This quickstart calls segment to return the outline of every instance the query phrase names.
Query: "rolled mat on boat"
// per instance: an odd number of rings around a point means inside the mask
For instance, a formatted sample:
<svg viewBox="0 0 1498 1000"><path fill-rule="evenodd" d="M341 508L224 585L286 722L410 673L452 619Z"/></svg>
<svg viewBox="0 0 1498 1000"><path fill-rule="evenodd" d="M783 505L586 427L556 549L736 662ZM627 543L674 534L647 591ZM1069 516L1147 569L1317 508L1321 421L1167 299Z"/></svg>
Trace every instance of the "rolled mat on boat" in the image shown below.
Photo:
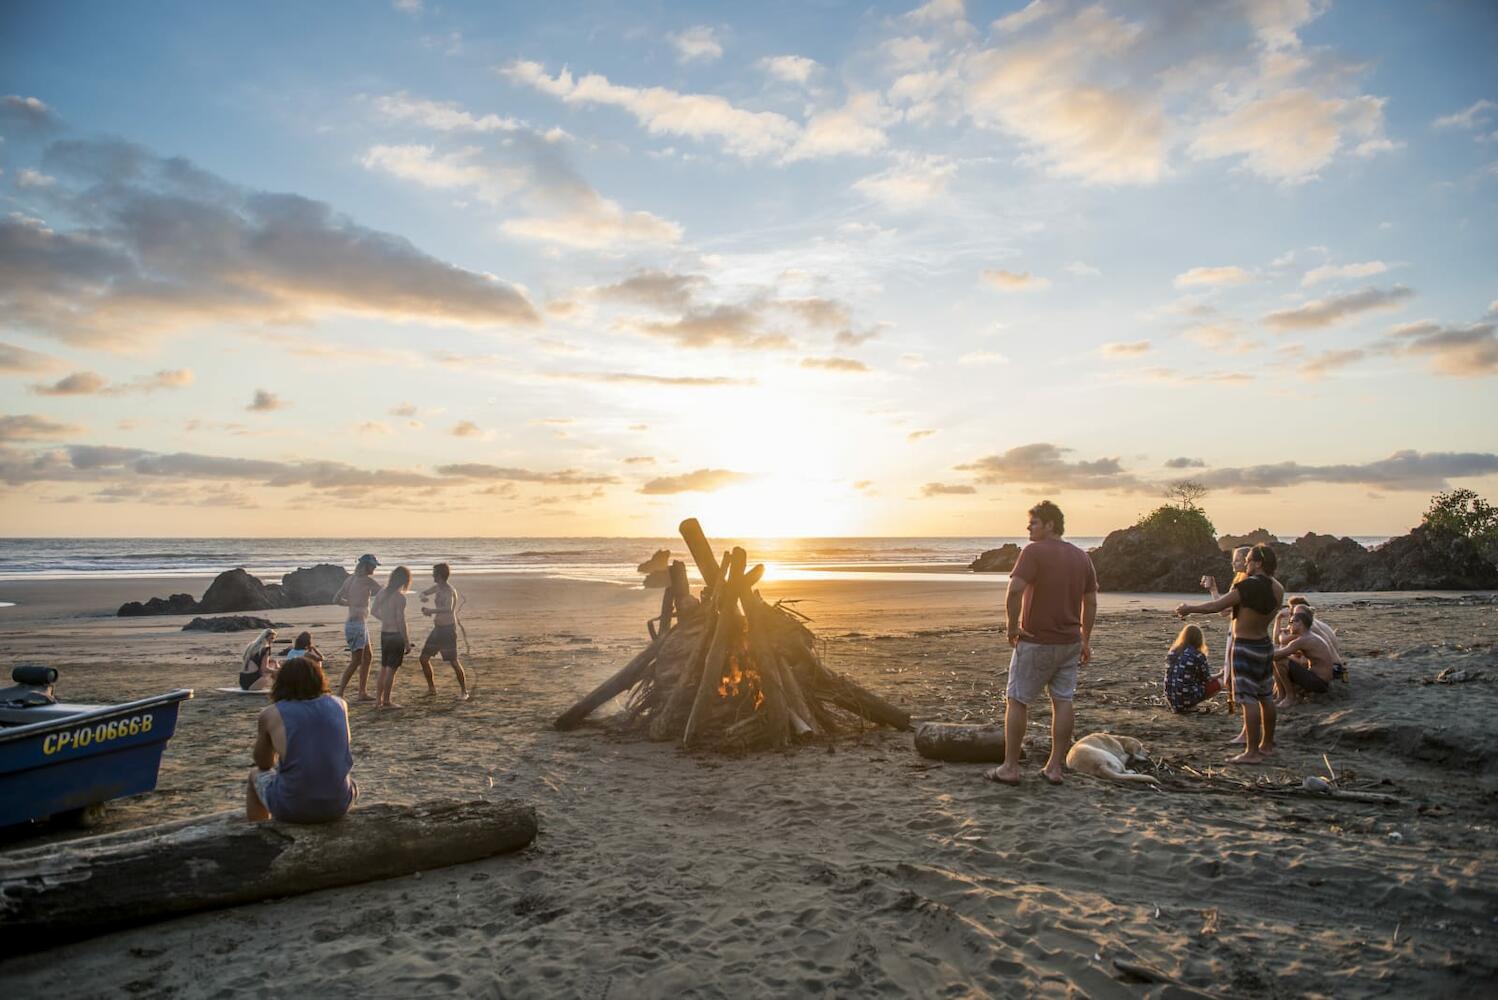
<svg viewBox="0 0 1498 1000"><path fill-rule="evenodd" d="M1002 723L981 725L929 722L918 724L914 739L915 749L923 757L942 761L1002 763L1004 758L1004 727Z"/></svg>
<svg viewBox="0 0 1498 1000"><path fill-rule="evenodd" d="M0 854L0 954L13 954L187 913L378 880L480 859L524 848L537 834L535 807L513 800L431 801L416 805L378 804L352 810L344 818L327 824L248 823L241 812L217 813L159 825Z"/></svg>

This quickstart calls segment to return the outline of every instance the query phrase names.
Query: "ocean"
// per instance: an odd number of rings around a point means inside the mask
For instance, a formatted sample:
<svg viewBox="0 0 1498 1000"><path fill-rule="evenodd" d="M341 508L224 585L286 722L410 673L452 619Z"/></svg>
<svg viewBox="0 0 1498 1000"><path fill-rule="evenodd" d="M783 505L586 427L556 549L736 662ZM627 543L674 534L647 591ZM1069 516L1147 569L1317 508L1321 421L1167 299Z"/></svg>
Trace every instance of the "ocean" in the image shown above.
<svg viewBox="0 0 1498 1000"><path fill-rule="evenodd" d="M436 562L448 561L455 574L516 573L639 585L636 566L664 547L693 567L681 538L600 537L530 538L384 538L0 539L0 580L130 577L203 577L240 567L269 582L296 568L327 562L351 569L358 556L369 551L380 560L382 574L397 565L408 565L419 575ZM710 539L720 552L735 544L744 546L752 563L764 562L770 579L821 578L876 575L886 579L932 579L994 580L994 575L970 575L965 567L982 552L1009 542L1024 544L1022 536L934 537ZM1067 539L1085 549L1101 544L1101 537L1079 536ZM1359 539L1364 544L1380 543L1384 538Z"/></svg>

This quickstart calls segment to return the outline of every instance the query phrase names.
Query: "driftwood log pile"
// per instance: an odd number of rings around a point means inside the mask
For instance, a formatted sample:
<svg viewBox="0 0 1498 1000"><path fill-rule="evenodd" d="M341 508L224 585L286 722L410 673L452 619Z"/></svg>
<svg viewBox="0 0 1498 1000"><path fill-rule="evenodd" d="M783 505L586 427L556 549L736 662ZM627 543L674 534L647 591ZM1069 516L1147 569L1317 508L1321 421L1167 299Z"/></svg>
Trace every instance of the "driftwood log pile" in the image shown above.
<svg viewBox="0 0 1498 1000"><path fill-rule="evenodd" d="M557 730L573 729L593 712L622 693L629 692L621 718L623 727L657 740L730 751L766 749L814 738L826 738L852 727L874 724L909 730L909 714L824 666L805 618L783 604L769 605L754 588L764 573L763 565L748 567L746 550L737 547L718 558L695 518L681 523L680 531L705 584L700 598L691 594L683 561L672 562L659 617L649 623L651 643L619 671L556 720Z"/></svg>
<svg viewBox="0 0 1498 1000"><path fill-rule="evenodd" d="M524 848L537 834L535 807L513 800L435 801L417 805L380 804L354 809L337 822L315 825L246 822L242 809L47 846L6 852L0 860L0 956L53 945L119 928L194 912L387 878L480 859Z"/></svg>

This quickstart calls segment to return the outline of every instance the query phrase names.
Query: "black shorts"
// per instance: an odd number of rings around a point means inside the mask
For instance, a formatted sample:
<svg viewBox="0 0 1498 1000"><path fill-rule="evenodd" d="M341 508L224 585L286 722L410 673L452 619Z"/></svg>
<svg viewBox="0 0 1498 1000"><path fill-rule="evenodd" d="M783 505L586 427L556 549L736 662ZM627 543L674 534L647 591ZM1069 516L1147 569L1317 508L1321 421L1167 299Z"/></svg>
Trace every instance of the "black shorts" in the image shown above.
<svg viewBox="0 0 1498 1000"><path fill-rule="evenodd" d="M1296 685L1314 693L1326 693L1329 689L1329 684L1311 670L1292 659L1288 663L1287 671L1290 680Z"/></svg>
<svg viewBox="0 0 1498 1000"><path fill-rule="evenodd" d="M402 633L380 632L381 655L381 668L397 669L402 665L408 642L407 637Z"/></svg>
<svg viewBox="0 0 1498 1000"><path fill-rule="evenodd" d="M457 630L455 624L436 624L432 629L425 641L421 651L421 658L426 659L439 652L443 659L449 663L455 663L458 657L457 640Z"/></svg>

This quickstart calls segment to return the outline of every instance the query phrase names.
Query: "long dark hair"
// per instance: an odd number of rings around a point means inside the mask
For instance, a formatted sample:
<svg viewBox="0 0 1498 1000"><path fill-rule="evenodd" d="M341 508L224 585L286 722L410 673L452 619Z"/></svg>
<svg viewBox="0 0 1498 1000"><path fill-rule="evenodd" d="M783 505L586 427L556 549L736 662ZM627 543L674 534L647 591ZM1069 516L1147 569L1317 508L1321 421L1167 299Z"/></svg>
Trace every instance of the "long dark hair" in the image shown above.
<svg viewBox="0 0 1498 1000"><path fill-rule="evenodd" d="M276 675L270 694L271 702L291 700L311 700L328 693L328 684L320 663L308 657L301 657L286 662Z"/></svg>

